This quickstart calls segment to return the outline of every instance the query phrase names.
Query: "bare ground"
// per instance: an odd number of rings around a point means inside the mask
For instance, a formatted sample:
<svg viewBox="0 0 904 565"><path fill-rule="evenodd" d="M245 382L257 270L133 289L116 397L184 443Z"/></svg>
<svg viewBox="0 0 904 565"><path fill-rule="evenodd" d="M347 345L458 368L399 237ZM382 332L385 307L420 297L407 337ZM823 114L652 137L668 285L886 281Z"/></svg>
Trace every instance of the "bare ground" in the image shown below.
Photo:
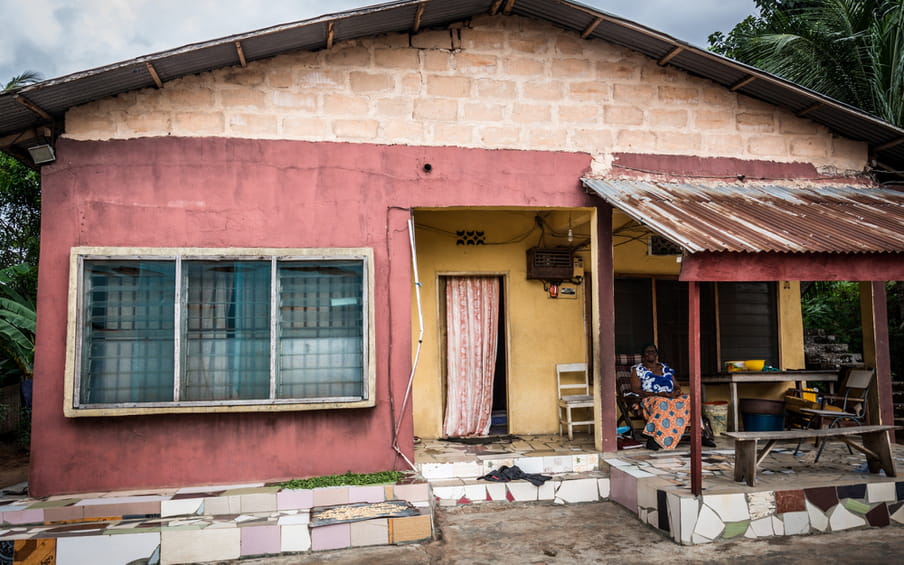
<svg viewBox="0 0 904 565"><path fill-rule="evenodd" d="M0 437L0 490L13 485L26 481L28 476L29 456L28 452L20 449L15 444L15 440Z"/></svg>

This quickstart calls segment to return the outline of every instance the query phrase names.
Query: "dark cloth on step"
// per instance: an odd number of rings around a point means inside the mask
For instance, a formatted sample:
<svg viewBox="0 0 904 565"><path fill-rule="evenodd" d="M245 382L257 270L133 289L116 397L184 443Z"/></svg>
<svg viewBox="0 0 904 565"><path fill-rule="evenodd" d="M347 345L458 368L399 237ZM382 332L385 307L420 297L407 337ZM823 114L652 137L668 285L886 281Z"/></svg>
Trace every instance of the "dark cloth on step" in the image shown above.
<svg viewBox="0 0 904 565"><path fill-rule="evenodd" d="M513 480L527 480L535 486L540 486L553 477L540 474L529 474L524 472L517 466L510 467L503 465L498 469L478 478L494 482L509 482Z"/></svg>

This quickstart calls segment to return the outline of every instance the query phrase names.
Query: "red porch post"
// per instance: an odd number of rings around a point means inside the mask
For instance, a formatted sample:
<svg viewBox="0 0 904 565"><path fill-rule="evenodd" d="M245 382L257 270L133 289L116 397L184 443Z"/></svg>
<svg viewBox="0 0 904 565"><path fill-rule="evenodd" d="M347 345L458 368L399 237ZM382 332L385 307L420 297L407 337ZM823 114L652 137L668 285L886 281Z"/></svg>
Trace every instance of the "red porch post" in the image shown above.
<svg viewBox="0 0 904 565"><path fill-rule="evenodd" d="M880 418L878 424L894 425L894 414L893 391L891 379L890 350L886 290L884 281L873 281L871 291L873 330L875 357L876 389ZM890 440L894 445L895 439L895 430L890 432Z"/></svg>
<svg viewBox="0 0 904 565"><path fill-rule="evenodd" d="M612 207L605 204L597 206L597 230L596 234L597 254L597 270L594 274L597 290L596 298L597 304L598 320L595 363L596 383L595 395L599 400L600 411L597 415L599 425L594 427L598 430L595 435L597 449L607 452L617 452L617 420L615 396L616 392L615 361L614 271L612 247Z"/></svg>
<svg viewBox="0 0 904 565"><path fill-rule="evenodd" d="M691 468L691 489L694 496L702 495L702 455L701 384L700 353L700 310L699 283L695 281L688 281L688 333L690 390L689 394L690 398L691 438L690 444Z"/></svg>

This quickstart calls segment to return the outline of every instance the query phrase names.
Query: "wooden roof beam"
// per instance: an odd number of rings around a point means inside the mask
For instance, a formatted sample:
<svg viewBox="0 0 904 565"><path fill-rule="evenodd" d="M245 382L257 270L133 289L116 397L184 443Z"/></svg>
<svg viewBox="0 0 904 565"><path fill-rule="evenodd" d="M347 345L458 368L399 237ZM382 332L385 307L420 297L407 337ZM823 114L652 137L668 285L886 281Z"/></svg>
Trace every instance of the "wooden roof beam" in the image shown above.
<svg viewBox="0 0 904 565"><path fill-rule="evenodd" d="M236 41L234 43L239 60L242 67L246 67L247 63L241 41Z"/></svg>
<svg viewBox="0 0 904 565"><path fill-rule="evenodd" d="M795 114L798 117L803 117L812 112L824 106L821 102L817 102L801 110Z"/></svg>
<svg viewBox="0 0 904 565"><path fill-rule="evenodd" d="M412 27L412 33L418 33L420 28L425 7L425 4L421 3L418 7L415 15L415 19L414 23Z"/></svg>
<svg viewBox="0 0 904 565"><path fill-rule="evenodd" d="M334 39L334 21L330 21L328 24L327 35L327 39L326 48L331 49L333 45Z"/></svg>
<svg viewBox="0 0 904 565"><path fill-rule="evenodd" d="M736 83L728 88L732 91L736 91L757 79L757 76L749 76L744 79Z"/></svg>
<svg viewBox="0 0 904 565"><path fill-rule="evenodd" d="M489 15L497 15L503 2L503 0L495 0L491 7L489 11Z"/></svg>
<svg viewBox="0 0 904 565"><path fill-rule="evenodd" d="M597 17L581 34L581 38L585 39L590 36L593 32L605 19L601 17Z"/></svg>
<svg viewBox="0 0 904 565"><path fill-rule="evenodd" d="M505 5L502 11L504 15L510 15L514 6L516 2L516 0L506 0Z"/></svg>
<svg viewBox="0 0 904 565"><path fill-rule="evenodd" d="M151 62L146 62L145 65L148 72L158 89L163 89L163 84L156 70Z"/></svg>
<svg viewBox="0 0 904 565"><path fill-rule="evenodd" d="M902 137L883 144L875 147L873 150L877 152L887 150L897 146L904 143L904 137Z"/></svg>
<svg viewBox="0 0 904 565"><path fill-rule="evenodd" d="M681 46L675 46L672 50L658 61L659 66L664 66L673 58L679 54L685 49Z"/></svg>
<svg viewBox="0 0 904 565"><path fill-rule="evenodd" d="M44 119L49 121L53 121L52 116L47 112L20 94L14 96L14 100L31 111L40 116Z"/></svg>

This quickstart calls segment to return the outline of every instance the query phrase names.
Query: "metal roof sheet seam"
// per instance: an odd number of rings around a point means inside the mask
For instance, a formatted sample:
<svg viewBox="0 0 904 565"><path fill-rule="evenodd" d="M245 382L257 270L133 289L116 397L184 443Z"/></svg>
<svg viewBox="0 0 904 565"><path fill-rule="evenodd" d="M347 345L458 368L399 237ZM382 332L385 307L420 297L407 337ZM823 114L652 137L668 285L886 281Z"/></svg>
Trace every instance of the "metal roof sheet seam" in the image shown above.
<svg viewBox="0 0 904 565"><path fill-rule="evenodd" d="M677 244L687 253L709 252L870 253L904 253L904 193L893 189L822 185L794 188L777 185L758 185L724 184L718 186L624 180L583 178L582 182L587 188L630 217Z"/></svg>

